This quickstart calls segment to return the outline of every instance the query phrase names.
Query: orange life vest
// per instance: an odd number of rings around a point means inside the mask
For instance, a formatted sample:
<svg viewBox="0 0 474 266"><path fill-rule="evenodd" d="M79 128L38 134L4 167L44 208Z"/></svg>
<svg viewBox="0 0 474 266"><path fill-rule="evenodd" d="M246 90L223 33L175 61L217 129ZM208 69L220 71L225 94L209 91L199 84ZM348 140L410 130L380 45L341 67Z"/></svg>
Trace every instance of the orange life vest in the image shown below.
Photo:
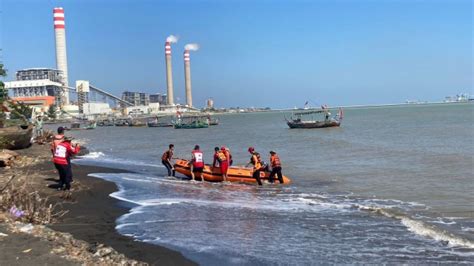
<svg viewBox="0 0 474 266"><path fill-rule="evenodd" d="M252 155L251 159L251 163L253 164L255 169L259 169L263 166L262 165L259 153L255 152Z"/></svg>
<svg viewBox="0 0 474 266"><path fill-rule="evenodd" d="M224 152L220 151L218 151L217 154L217 159L220 163L221 162L227 161L227 157Z"/></svg>
<svg viewBox="0 0 474 266"><path fill-rule="evenodd" d="M281 167L281 162L277 154L273 154L275 155L272 155L270 159L271 163L271 166L274 167Z"/></svg>

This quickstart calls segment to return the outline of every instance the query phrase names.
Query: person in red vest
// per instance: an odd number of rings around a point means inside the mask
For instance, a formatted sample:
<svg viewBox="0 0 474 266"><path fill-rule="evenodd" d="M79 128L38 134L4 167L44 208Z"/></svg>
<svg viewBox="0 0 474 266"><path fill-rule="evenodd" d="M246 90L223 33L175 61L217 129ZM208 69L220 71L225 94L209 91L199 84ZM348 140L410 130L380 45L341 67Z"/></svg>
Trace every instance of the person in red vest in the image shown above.
<svg viewBox="0 0 474 266"><path fill-rule="evenodd" d="M203 153L200 149L199 145L195 145L194 149L192 152L192 158L190 162L191 166L191 172L192 180L195 181L195 174L193 173L200 173L200 178L201 176L202 181L205 181L203 175L204 162L203 159Z"/></svg>
<svg viewBox="0 0 474 266"><path fill-rule="evenodd" d="M270 163L272 168L271 172L269 176L269 182L273 184L275 175L277 175L280 183L284 183L281 171L282 170L281 166L281 162L279 156L274 151L270 151Z"/></svg>
<svg viewBox="0 0 474 266"><path fill-rule="evenodd" d="M213 167L217 167L217 163L219 165L223 179L224 182L227 181L227 172L229 164L229 160L225 153L225 147L223 147L223 150L220 150L219 147L215 147L215 151L213 163Z"/></svg>
<svg viewBox="0 0 474 266"><path fill-rule="evenodd" d="M72 180L72 169L70 163L70 158L73 154L77 154L80 150L80 146L77 144L71 145L71 138L65 137L64 140L57 145L54 152L53 159L54 164L59 174L60 182L59 191L64 185L64 189L68 191L70 190L71 186L70 184Z"/></svg>
<svg viewBox="0 0 474 266"><path fill-rule="evenodd" d="M57 136L56 134L53 138L53 142L51 144L51 149L53 156L56 149L56 146L64 140L64 133L65 129L62 127L58 127L57 132Z"/></svg>

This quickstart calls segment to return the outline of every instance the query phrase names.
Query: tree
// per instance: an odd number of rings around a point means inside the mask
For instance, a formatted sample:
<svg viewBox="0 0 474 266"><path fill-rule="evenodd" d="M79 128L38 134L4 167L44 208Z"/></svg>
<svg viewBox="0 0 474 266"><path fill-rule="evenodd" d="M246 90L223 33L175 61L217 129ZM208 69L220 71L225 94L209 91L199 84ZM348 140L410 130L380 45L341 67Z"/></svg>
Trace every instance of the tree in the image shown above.
<svg viewBox="0 0 474 266"><path fill-rule="evenodd" d="M25 122L32 117L32 115L33 109L29 106L27 105L22 102L18 102L11 104L11 118L14 119L21 119Z"/></svg>
<svg viewBox="0 0 474 266"><path fill-rule="evenodd" d="M5 88L3 81L0 80L0 128L3 128L6 119L6 115L4 111L4 102L7 100L8 96L8 92ZM5 77L6 75L6 69L4 69L4 66L1 62L0 64L0 77Z"/></svg>
<svg viewBox="0 0 474 266"><path fill-rule="evenodd" d="M55 118L56 120L56 108L52 105L48 108L47 115L49 118L54 120Z"/></svg>

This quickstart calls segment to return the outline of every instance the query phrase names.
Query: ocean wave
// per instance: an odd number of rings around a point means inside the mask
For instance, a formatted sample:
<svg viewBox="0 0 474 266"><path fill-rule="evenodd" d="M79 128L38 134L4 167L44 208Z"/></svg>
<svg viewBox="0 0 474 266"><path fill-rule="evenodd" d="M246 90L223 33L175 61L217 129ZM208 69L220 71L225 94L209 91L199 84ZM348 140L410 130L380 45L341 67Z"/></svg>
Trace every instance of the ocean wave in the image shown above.
<svg viewBox="0 0 474 266"><path fill-rule="evenodd" d="M126 167L128 170L130 166L150 167L155 168L166 168L162 164L158 164L140 161L127 159L123 158L116 158L108 157L104 153L100 152L93 152L83 156L79 156L71 162L78 164L83 164L88 165L86 164L92 163L101 165L106 166L111 166L109 165L117 166L122 169L122 168Z"/></svg>
<svg viewBox="0 0 474 266"><path fill-rule="evenodd" d="M470 240L461 237L454 234L441 229L435 226L419 220L416 220L406 215L395 211L390 209L370 206L355 205L354 207L361 210L375 213L391 218L395 219L400 220L402 224L408 228L408 230L420 236L427 237L451 246L466 247L464 248L474 249L474 242Z"/></svg>
<svg viewBox="0 0 474 266"><path fill-rule="evenodd" d="M105 154L101 152L91 152L85 155L79 156L76 158L83 159L97 159L105 156Z"/></svg>
<svg viewBox="0 0 474 266"><path fill-rule="evenodd" d="M371 212L398 220L412 232L418 235L439 241L447 245L463 247L474 249L474 242L441 229L433 225L405 214L403 211L409 211L411 207L424 207L424 205L414 202L404 202L399 200L365 199L356 199L345 196L337 196L314 193L285 193L275 189L266 191L258 190L253 186L245 185L241 188L233 190L231 185L198 182L194 183L172 178L155 177L138 174L94 174L94 176L118 183L119 191L110 195L117 199L138 205L125 216L141 213L142 208L185 204L203 207L220 208L247 209L278 212L350 212L356 210ZM143 198L144 194L140 195L141 199L128 198L120 181L129 181L143 182L175 187L179 186L183 193L188 193L190 197L155 198L155 194L148 195L153 198ZM454 224L450 221L438 220L438 222L447 225ZM201 198L193 198L193 194L197 189ZM211 196L207 200L206 196Z"/></svg>

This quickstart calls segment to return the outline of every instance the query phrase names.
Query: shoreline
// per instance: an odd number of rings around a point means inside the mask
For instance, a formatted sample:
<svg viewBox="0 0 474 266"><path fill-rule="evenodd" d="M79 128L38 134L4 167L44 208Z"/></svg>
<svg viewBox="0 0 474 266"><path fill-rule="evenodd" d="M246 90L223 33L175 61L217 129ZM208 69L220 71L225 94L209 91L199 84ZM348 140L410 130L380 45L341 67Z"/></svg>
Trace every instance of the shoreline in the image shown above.
<svg viewBox="0 0 474 266"><path fill-rule="evenodd" d="M28 191L37 192L43 197L48 199L48 204L58 205L57 211L64 210L68 212L54 222L44 226L34 225L33 233L21 233L13 227L29 225L10 221L6 212L0 214L5 219L0 219L0 248L10 251L0 256L0 261L10 264L26 263L36 261L37 252L33 251L43 250L49 256L42 256L37 263L48 265L62 265L68 261L70 266L79 263L91 263L90 259L97 260L93 263L104 262L101 256L97 256L97 250L111 248L115 251L109 254L116 257L120 256L129 260L124 265L136 265L136 261L152 265L198 265L178 252L158 245L137 241L131 237L121 235L116 230L116 220L121 216L129 212L130 206L117 199L110 197L110 194L119 190L115 183L88 175L94 173L123 173L128 171L117 169L73 164L74 181L72 185L72 197L69 201L60 198L62 192L55 189L58 177L50 158L49 145L34 145L29 148L17 151L21 157L22 164L15 166L0 173L0 185L4 185L8 176L17 175L13 183L17 187L26 184ZM69 241L51 240L48 234L55 234L61 237L72 238L71 243L78 242L82 248L77 256L71 254ZM39 231L44 232L43 228L50 233L35 233ZM24 252L31 246L32 252ZM67 252L56 252L58 248ZM72 244L73 248L79 244Z"/></svg>
<svg viewBox="0 0 474 266"><path fill-rule="evenodd" d="M130 237L119 234L116 230L116 220L121 216L127 213L131 209L119 200L108 196L112 193L118 191L118 187L115 183L91 176L88 174L97 173L123 173L127 171L117 169L73 164L73 172L76 180L89 188L73 193L73 199L77 202L71 203L64 203L64 207L70 211L61 218L60 222L47 226L57 231L66 232L71 234L77 239L83 240L91 244L97 242L112 247L118 252L123 254L128 258L148 263L152 265L197 265L183 256L180 252L171 250L161 246L138 241Z"/></svg>

